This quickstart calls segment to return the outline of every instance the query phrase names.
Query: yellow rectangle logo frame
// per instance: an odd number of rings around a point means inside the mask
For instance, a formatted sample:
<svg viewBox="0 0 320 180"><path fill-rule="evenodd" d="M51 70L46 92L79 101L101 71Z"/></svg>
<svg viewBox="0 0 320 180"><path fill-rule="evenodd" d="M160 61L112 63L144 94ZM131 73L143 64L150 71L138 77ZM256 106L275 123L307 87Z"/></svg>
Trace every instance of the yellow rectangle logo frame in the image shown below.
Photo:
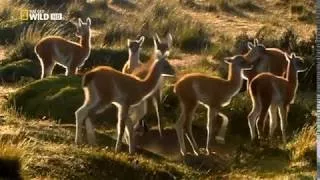
<svg viewBox="0 0 320 180"><path fill-rule="evenodd" d="M27 10L21 10L20 15L20 19L23 20L29 20L29 11Z"/></svg>

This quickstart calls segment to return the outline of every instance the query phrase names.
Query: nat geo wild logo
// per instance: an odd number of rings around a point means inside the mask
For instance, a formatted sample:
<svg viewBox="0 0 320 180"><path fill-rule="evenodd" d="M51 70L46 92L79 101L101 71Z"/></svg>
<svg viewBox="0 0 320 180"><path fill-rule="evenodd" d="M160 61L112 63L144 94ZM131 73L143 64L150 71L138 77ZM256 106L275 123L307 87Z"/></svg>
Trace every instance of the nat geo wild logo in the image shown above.
<svg viewBox="0 0 320 180"><path fill-rule="evenodd" d="M20 15L21 20L25 20L25 21L29 20L34 21L40 21L57 20L63 20L63 14L61 13L51 13L47 12L44 10L21 10Z"/></svg>

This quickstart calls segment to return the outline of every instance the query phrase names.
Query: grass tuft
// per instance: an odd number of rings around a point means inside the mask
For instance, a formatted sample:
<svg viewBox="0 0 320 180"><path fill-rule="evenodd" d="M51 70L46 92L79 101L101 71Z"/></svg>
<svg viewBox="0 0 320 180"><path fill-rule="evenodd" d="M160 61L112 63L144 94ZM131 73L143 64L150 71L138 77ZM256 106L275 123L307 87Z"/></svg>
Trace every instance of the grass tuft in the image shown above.
<svg viewBox="0 0 320 180"><path fill-rule="evenodd" d="M315 167L316 165L317 158L316 151L316 125L317 124L313 123L311 124L307 124L295 135L293 139L287 146L287 147L291 152L291 157L293 161L295 161L304 160L308 162L310 166Z"/></svg>

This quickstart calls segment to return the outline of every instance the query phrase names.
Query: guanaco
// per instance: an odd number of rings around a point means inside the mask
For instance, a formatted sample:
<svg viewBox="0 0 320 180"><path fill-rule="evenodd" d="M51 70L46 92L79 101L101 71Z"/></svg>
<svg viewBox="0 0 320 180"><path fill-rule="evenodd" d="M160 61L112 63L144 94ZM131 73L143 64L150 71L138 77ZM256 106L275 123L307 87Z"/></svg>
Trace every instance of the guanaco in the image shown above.
<svg viewBox="0 0 320 180"><path fill-rule="evenodd" d="M157 34L153 37L154 47L154 52L153 57L149 61L145 63L141 63L140 65L135 68L131 74L142 79L146 77L150 69L156 58L159 54L164 54L167 58L170 54L170 50L172 46L172 39L173 41L172 35L168 32L166 39L167 40L161 40ZM159 109L159 105L161 100L161 87L162 85L160 85L158 89L155 91L154 95L149 98L146 102L141 104L140 106L135 108L134 112L138 114L135 114L135 118L141 119L141 121L143 121L142 119L149 110L150 113L150 109L153 105L157 118L160 137L162 137L163 132L162 134L163 129L160 117ZM147 126L145 122L143 123L139 122L140 126L142 123L145 127ZM147 129L145 128L141 128L138 126L135 127L142 129ZM162 77L161 79L161 84L162 84Z"/></svg>
<svg viewBox="0 0 320 180"><path fill-rule="evenodd" d="M229 65L228 79L222 79L218 77L211 77L204 74L194 73L185 75L175 84L174 90L180 102L181 112L180 117L176 123L176 130L182 156L186 154L186 149L184 139L185 134L191 145L195 155L199 155L199 149L192 133L192 118L198 105L201 104L207 108L207 133L206 150L208 154L210 153L209 149L212 133L212 124L217 115L221 116L223 120L221 128L216 137L217 142L225 143L225 136L228 123L228 117L221 112L221 107L227 106L231 100L239 91L243 83L242 74L243 70L248 69L252 67L243 56L237 54L237 56L225 58L225 62Z"/></svg>
<svg viewBox="0 0 320 180"><path fill-rule="evenodd" d="M286 136L287 118L289 110L290 104L294 103L296 93L298 86L298 73L306 70L304 62L302 58L292 53L290 56L286 55L286 59L288 63L286 77L279 76L269 73L262 73L256 76L251 82L249 86L249 92L252 102L252 109L248 116L248 122L252 141L257 141L256 132L256 128L257 130L258 138L260 138L260 128L258 127L258 123L260 120L264 120L267 113L269 110L270 124L269 132L269 136L271 139L273 135L278 123L277 118L277 112L279 113L281 126L282 136L283 143L286 144Z"/></svg>
<svg viewBox="0 0 320 180"><path fill-rule="evenodd" d="M128 115L130 110L144 102L148 98L153 95L160 85L161 80L161 76L175 76L175 71L167 60L167 55L159 52L156 57L156 59L151 66L146 77L144 79L140 79L133 75L124 74L107 66L98 67L86 73L83 78L83 83L82 83L85 96L84 104L75 112L76 122L76 135L75 142L78 144L82 142L81 136L82 134L82 127L85 122L88 141L91 144L95 144L95 138L93 126L91 120L95 118L96 114L102 112L112 104L114 104L118 109L117 139L115 151L118 152L122 143L122 138L126 126L126 133L128 137L129 145L129 152L133 154L135 150L133 124L132 120Z"/></svg>
<svg viewBox="0 0 320 180"><path fill-rule="evenodd" d="M254 43L248 42L249 53L245 54L246 59L254 65L252 69L250 70L245 70L243 74L245 79L247 80L247 90L249 89L249 85L253 78L259 74L262 73L267 72L280 76L284 77L286 73L287 69L287 67L286 52L283 51L277 48L266 48L263 44L259 43L258 39L254 39ZM266 115L266 119L262 122L261 120L261 125L263 130L265 130L268 121L268 117Z"/></svg>
<svg viewBox="0 0 320 180"><path fill-rule="evenodd" d="M48 76L52 75L52 72L55 65L58 64L62 66L66 69L65 75L72 75L77 73L79 67L81 67L89 57L91 48L91 34L90 36L91 19L88 17L85 23L79 18L78 21L76 36L80 38L80 43L73 42L58 36L52 36L46 37L40 40L36 45L34 50L40 62L42 71L41 75L41 79Z"/></svg>
<svg viewBox="0 0 320 180"><path fill-rule="evenodd" d="M133 40L129 39L127 40L128 52L129 55L128 60L125 64L122 69L122 72L125 73L129 74L133 72L133 70L141 66L142 64L142 62L140 60L140 51L143 43L145 39L144 35L143 37L142 35L139 40Z"/></svg>

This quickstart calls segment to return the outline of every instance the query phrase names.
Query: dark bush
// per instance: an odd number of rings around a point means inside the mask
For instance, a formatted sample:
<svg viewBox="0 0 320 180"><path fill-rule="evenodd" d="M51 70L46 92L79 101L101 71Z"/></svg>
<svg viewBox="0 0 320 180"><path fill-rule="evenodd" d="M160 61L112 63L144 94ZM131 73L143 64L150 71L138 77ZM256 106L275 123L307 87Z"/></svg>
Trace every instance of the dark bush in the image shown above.
<svg viewBox="0 0 320 180"><path fill-rule="evenodd" d="M93 67L101 65L105 65L110 66L118 70L121 70L123 66L128 59L128 50L126 49L111 49L103 48L99 48L97 49L92 49L91 52L89 59L86 62L84 66L82 71L84 71L92 68ZM150 57L143 53L140 54L141 61L145 61L149 59L149 58Z"/></svg>
<svg viewBox="0 0 320 180"><path fill-rule="evenodd" d="M19 35L23 30L24 28L28 26L29 22L13 21L2 21L0 24L0 44L11 44L15 42L19 37Z"/></svg>
<svg viewBox="0 0 320 180"><path fill-rule="evenodd" d="M34 51L34 44L31 42L25 41L23 41L19 43L9 52L8 57L9 59L13 61L17 61L23 59L29 59L36 60L37 58L37 57Z"/></svg>
<svg viewBox="0 0 320 180"><path fill-rule="evenodd" d="M41 70L39 63L32 61L34 60L25 59L24 60L16 61L8 63L3 63L6 65L1 64L0 69L0 76L1 82L11 83L19 81L23 78L29 78L38 79L40 76L40 68Z"/></svg>

